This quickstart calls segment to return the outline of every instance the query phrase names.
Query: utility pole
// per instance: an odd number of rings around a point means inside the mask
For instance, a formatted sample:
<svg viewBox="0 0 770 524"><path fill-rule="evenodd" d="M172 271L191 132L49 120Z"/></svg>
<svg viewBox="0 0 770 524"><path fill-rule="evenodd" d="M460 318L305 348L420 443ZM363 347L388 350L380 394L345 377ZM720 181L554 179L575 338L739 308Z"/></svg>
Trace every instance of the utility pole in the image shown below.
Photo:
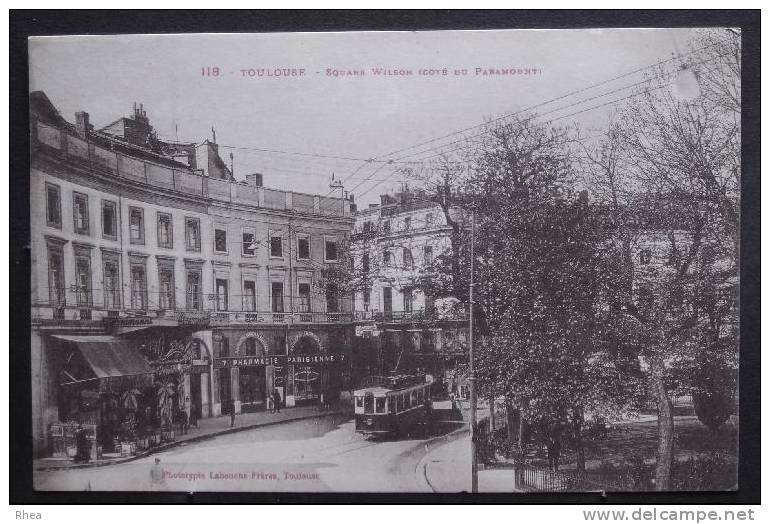
<svg viewBox="0 0 770 524"><path fill-rule="evenodd" d="M471 493L478 493L478 469L476 451L476 434L477 430L476 411L476 390L474 368L474 339L473 335L474 285L474 269L475 227L475 209L472 213L470 260L470 277L469 300L469 375L470 397L470 420L471 454Z"/></svg>

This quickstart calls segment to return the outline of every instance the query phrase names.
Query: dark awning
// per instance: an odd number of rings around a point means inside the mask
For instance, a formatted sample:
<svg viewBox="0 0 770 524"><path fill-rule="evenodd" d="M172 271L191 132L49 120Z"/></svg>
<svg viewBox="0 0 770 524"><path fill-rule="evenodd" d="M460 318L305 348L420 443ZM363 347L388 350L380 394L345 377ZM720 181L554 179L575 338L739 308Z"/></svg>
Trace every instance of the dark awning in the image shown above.
<svg viewBox="0 0 770 524"><path fill-rule="evenodd" d="M153 370L131 343L118 337L106 336L90 336L54 335L53 337L77 348L93 374L89 376L79 373L66 373L66 378L62 381L63 385L95 379L109 379L152 374Z"/></svg>

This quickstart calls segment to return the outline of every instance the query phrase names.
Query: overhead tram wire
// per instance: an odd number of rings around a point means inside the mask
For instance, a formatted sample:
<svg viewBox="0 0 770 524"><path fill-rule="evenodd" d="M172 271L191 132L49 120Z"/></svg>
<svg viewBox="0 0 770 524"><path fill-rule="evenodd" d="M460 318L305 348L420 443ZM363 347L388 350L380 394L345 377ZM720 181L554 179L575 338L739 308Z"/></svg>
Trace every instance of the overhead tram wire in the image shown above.
<svg viewBox="0 0 770 524"><path fill-rule="evenodd" d="M438 155L424 158L409 162L404 162L400 160L412 155L405 155L396 159L388 159L383 157L391 156L400 152L412 149L472 130L487 126L492 123L563 99L638 73L682 58L718 44L711 44L697 49L683 55L664 60L585 87L512 113L506 114L489 121L462 129L455 132L372 158L362 158L294 152L261 148L245 148L223 145L222 146L236 149L269 152L284 154L336 159L351 161L361 161L362 163L354 172L343 180L343 184L359 171L366 165L376 162L382 164L379 168L365 178L350 191L359 187L384 166L398 163L407 164L417 164ZM555 121L619 102L650 91L646 90L641 93L634 94L602 104L553 119L549 122ZM550 113L568 108L622 90L651 81L647 79L636 84L577 102L549 112ZM367 194L382 183L390 179L397 172L393 170L391 174L358 196ZM331 190L326 196L330 196L335 190ZM444 144L443 148L451 144ZM450 151L457 150L462 148L456 148Z"/></svg>
<svg viewBox="0 0 770 524"><path fill-rule="evenodd" d="M488 122L484 122L455 131L442 136L427 140L414 145L392 151L392 152L376 157L378 159L384 156L390 156L457 135L475 129L480 128L500 120L513 116L522 112L529 111L557 101L613 82L662 65L677 60L681 60L685 57L715 46L719 45L719 42L698 48L686 53L642 67L597 83L586 86L555 98L544 101L515 112L502 115L493 119Z"/></svg>

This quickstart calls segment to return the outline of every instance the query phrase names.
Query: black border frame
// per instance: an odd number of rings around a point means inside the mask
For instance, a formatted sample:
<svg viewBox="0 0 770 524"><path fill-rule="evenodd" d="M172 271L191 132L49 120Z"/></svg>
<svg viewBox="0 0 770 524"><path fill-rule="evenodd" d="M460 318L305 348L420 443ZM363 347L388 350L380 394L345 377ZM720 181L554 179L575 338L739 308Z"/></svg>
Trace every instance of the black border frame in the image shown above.
<svg viewBox="0 0 770 524"><path fill-rule="evenodd" d="M225 11L179 10L10 10L10 178L10 258L9 296L11 300L9 352L10 368L9 483L11 504L220 503L476 503L571 504L760 504L760 467L760 61L760 10L419 10ZM495 494L227 493L36 492L32 489L31 402L29 340L30 307L29 192L29 134L20 130L28 128L28 84L27 37L33 35L207 32L247 32L476 29L639 27L705 27L709 26L741 27L742 31L742 219L741 236L740 381L739 490L734 492L589 494Z"/></svg>

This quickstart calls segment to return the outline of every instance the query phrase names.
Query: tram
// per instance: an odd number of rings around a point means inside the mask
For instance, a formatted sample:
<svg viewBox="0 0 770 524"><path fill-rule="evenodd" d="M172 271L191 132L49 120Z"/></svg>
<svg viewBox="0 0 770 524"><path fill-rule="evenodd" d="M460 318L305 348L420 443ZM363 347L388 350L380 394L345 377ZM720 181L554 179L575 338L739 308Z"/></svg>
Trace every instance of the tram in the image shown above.
<svg viewBox="0 0 770 524"><path fill-rule="evenodd" d="M417 425L429 423L431 411L431 383L425 381L425 376L400 375L385 377L368 377L364 382L362 388L354 391L355 420L355 432L370 436L401 436L410 433Z"/></svg>

